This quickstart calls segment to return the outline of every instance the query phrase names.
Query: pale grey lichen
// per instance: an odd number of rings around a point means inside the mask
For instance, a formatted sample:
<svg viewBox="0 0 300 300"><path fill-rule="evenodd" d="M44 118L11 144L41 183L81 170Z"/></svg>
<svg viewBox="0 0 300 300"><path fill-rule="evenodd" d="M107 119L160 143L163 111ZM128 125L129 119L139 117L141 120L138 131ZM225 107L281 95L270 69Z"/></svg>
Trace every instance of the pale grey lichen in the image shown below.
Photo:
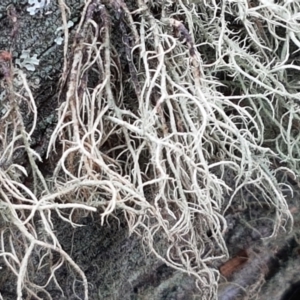
<svg viewBox="0 0 300 300"><path fill-rule="evenodd" d="M35 54L32 55L34 56L30 56L30 50L23 50L21 55L19 59L16 59L16 64L20 66L18 67L25 68L29 71L35 71L35 65L39 65L39 59L37 59L37 55Z"/></svg>
<svg viewBox="0 0 300 300"><path fill-rule="evenodd" d="M49 5L50 1L51 0L28 0L28 3L34 6L29 7L28 9L27 7L27 11L31 14L29 15L35 15L37 11L41 10L43 8L48 5Z"/></svg>
<svg viewBox="0 0 300 300"><path fill-rule="evenodd" d="M64 26L61 26L56 29L56 33L57 37L54 40L57 45L61 45L63 41L63 38L61 34L62 34L64 28L62 27ZM72 27L75 24L71 21L68 21L67 26L68 29Z"/></svg>

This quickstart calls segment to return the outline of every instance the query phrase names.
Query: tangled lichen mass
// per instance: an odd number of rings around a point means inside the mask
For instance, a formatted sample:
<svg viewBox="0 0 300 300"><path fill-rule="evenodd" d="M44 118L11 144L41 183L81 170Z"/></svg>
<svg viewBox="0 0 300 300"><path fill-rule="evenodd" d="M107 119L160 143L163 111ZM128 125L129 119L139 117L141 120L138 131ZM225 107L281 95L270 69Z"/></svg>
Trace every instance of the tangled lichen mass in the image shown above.
<svg viewBox="0 0 300 300"><path fill-rule="evenodd" d="M218 266L229 257L224 237L227 227L226 212L247 187L261 194L258 200L276 210L273 235L284 227L288 230L292 227L292 218L282 191L287 185L287 176L297 181L299 177L299 92L296 85L290 84L291 78L298 78L299 65L293 60L300 43L298 16L299 6L296 1L170 1L87 0L84 4L81 19L74 32L68 30L69 11L63 0L58 0L64 26L64 62L58 94L57 124L49 141L47 159L54 161L55 168L46 177L39 169L40 156L30 146L31 137L36 127L35 121L30 128L24 128L24 104L36 120L36 104L25 75L10 61L0 61L7 98L6 112L1 119L1 167L0 172L1 218L13 226L1 227L1 255L17 279L17 295L19 300L28 295L41 299L46 295L51 298L47 286L50 280L55 280L55 271L61 262L70 265L81 279L84 299L88 299L88 283L84 273L70 256L62 248L53 230L51 212L55 211L64 220L76 226L71 217L75 212L84 215L101 213L102 226L106 226L108 218L121 211L127 220L129 232L139 236L148 250L169 266L194 277L201 299L216 299L219 276ZM40 287L30 275L28 267L39 268L57 252L62 259L51 269L49 281ZM19 151L25 151L29 162L28 169L12 161ZM39 266L29 263L34 252L41 254ZM164 241L165 249L156 247L156 240ZM235 180L231 185L226 177L228 173ZM25 182L28 175L32 180L31 185ZM247 207L247 202L242 199L239 204ZM17 240L23 240L20 250Z"/></svg>

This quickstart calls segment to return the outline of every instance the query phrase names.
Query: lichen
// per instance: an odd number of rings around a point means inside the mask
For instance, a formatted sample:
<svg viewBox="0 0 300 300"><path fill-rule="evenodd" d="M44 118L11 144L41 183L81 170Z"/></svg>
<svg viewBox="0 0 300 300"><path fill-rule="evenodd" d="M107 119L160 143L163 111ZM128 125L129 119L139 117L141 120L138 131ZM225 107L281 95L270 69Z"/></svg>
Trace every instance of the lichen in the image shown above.
<svg viewBox="0 0 300 300"><path fill-rule="evenodd" d="M23 51L19 59L16 59L16 63L20 68L24 68L28 70L29 71L35 71L35 66L38 66L39 64L39 59L37 59L37 54L32 54L34 55L30 56L30 50L23 50Z"/></svg>

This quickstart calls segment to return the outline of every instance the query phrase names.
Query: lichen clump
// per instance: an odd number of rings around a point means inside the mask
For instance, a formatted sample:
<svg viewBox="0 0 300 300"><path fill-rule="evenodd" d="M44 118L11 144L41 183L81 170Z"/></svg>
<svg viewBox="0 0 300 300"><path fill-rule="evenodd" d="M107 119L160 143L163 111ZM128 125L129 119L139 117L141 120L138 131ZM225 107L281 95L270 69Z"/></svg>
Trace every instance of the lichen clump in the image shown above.
<svg viewBox="0 0 300 300"><path fill-rule="evenodd" d="M88 299L88 285L85 275L67 253L63 251L53 230L51 211L55 210L62 219L73 224L71 214L100 211L103 227L108 217L120 210L124 213L130 233L137 233L149 250L169 266L193 276L202 299L211 299L216 296L219 273L216 266L228 257L224 236L227 224L224 215L235 200L235 196L248 186L260 192L260 201L276 209L273 235L283 226L291 226L292 219L282 192L285 182L278 182L276 175L283 170L298 178L298 140L297 127L299 122L298 89L288 84L290 76L300 68L292 64L293 51L298 42L297 3L281 1L269 4L257 1L234 1L218 3L214 1L86 1L74 38L68 35L67 22L69 16L63 1L59 0L63 20L65 59L58 95L58 122L49 142L47 158L55 157L55 167L46 180L36 164L40 156L32 150L28 142L34 129L25 129L21 121L18 105L12 96L10 115L18 117L12 133L2 138L2 156L13 152L16 147L24 147L29 157L33 181L32 188L28 188L21 179L26 172L20 165L12 165L7 169L1 169L3 208L24 239L24 249L12 269L17 276L17 292L20 300L23 294L47 293L47 285L39 286L29 279L24 287L28 263L33 252L43 247L43 260L51 260L52 251L58 252L66 263L70 264L82 279L84 299ZM32 114L36 114L34 100L25 78L20 75L23 81L25 96ZM39 219L43 234L36 234L34 218ZM165 249L157 249L156 240L165 241ZM17 260L14 251L6 250L3 254ZM235 181L229 185L225 178L229 172ZM229 194L229 201L225 203L224 196Z"/></svg>

